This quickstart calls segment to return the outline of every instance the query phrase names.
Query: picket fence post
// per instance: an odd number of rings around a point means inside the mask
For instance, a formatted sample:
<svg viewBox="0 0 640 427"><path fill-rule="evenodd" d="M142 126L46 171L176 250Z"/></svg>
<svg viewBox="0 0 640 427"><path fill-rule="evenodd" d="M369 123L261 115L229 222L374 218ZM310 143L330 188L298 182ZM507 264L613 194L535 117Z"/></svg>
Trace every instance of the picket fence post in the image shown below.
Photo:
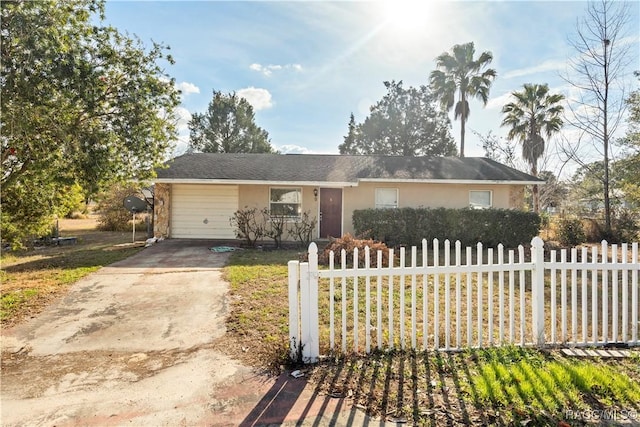
<svg viewBox="0 0 640 427"><path fill-rule="evenodd" d="M544 242L539 236L533 238L531 243L532 247L531 251L532 261L532 327L534 344L542 347L545 343L545 325L544 298L545 294L544 289L545 284L544 277L545 270L544 257Z"/></svg>
<svg viewBox="0 0 640 427"><path fill-rule="evenodd" d="M308 262L300 264L300 304L301 326L300 343L302 354L302 359L304 363L316 363L319 357L319 326L318 303L318 251L316 243L312 242L309 246L308 253Z"/></svg>
<svg viewBox="0 0 640 427"><path fill-rule="evenodd" d="M298 361L299 355L300 333L299 302L299 266L300 262L296 260L292 260L288 262L288 291L289 313L289 339L290 357L293 362Z"/></svg>

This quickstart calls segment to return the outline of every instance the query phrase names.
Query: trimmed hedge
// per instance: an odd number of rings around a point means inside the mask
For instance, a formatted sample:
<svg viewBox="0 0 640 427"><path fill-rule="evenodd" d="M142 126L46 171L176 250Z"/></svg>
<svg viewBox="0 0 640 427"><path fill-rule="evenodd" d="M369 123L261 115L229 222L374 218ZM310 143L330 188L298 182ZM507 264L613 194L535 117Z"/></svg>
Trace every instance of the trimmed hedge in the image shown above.
<svg viewBox="0 0 640 427"><path fill-rule="evenodd" d="M442 241L447 239L453 242L459 239L464 246L481 242L486 246L494 247L501 243L506 247L514 248L521 244L529 244L538 233L542 221L538 213L504 209L486 209L482 210L433 208L399 208L397 209L367 209L354 211L352 218L356 236L383 241L389 246L406 245L419 246L424 237L430 243L435 237Z"/></svg>

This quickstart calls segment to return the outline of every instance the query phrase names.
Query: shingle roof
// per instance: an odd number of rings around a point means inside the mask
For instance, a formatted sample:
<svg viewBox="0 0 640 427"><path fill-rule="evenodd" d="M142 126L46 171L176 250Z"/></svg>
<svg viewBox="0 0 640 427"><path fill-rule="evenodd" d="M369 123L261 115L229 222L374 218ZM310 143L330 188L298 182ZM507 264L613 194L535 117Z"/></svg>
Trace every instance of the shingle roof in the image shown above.
<svg viewBox="0 0 640 427"><path fill-rule="evenodd" d="M542 181L532 176L486 158L373 156L329 155L296 155L229 153L193 153L180 156L167 162L166 167L157 170L158 182L171 181L215 180L272 182L356 183L361 180L413 180L494 181L525 182L529 183Z"/></svg>

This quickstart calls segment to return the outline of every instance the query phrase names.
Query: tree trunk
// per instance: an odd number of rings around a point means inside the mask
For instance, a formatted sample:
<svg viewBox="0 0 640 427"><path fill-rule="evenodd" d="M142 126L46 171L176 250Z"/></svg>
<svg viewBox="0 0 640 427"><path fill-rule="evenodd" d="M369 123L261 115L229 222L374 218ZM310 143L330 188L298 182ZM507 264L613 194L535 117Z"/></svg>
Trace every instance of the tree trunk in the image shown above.
<svg viewBox="0 0 640 427"><path fill-rule="evenodd" d="M605 230L607 239L610 240L612 234L611 213L609 183L609 146L608 123L608 103L609 81L609 60L607 54L607 48L610 43L608 39L603 40L604 48L604 88L603 111L603 138L604 160L604 181L603 185L604 195L605 223Z"/></svg>
<svg viewBox="0 0 640 427"><path fill-rule="evenodd" d="M460 153L460 157L463 158L464 156L465 136L465 116L461 114L461 134Z"/></svg>
<svg viewBox="0 0 640 427"><path fill-rule="evenodd" d="M533 211L537 213L539 213L539 185L533 185L532 191ZM531 174L536 177L538 176L537 164L534 163L531 168Z"/></svg>

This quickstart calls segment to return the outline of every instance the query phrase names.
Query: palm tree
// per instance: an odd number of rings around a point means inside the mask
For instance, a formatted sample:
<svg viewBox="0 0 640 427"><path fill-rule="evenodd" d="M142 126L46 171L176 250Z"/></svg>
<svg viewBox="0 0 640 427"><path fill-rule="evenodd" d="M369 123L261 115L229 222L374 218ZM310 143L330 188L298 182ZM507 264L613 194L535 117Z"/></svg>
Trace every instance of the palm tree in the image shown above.
<svg viewBox="0 0 640 427"><path fill-rule="evenodd" d="M448 111L455 105L454 114L454 119L460 118L461 126L460 157L464 157L465 125L470 113L468 98L476 98L481 100L485 106L488 100L490 86L497 73L494 69L487 69L483 71L491 62L493 58L492 53L488 51L482 53L478 59L474 59L475 50L473 41L462 45L454 45L450 53L444 52L436 58L437 70L431 71L430 80L431 87L443 107ZM458 102L454 102L458 91Z"/></svg>
<svg viewBox="0 0 640 427"><path fill-rule="evenodd" d="M545 149L545 141L543 134L548 138L559 131L563 124L562 115L564 108L560 103L565 97L561 94L550 94L548 84L524 84L522 92L515 91L510 94L517 100L507 104L502 108L502 112L505 116L502 122L502 126L509 126L508 139L520 142L522 146L522 153L524 160L531 166L531 175L538 176L537 162L543 156ZM538 188L534 185L533 194L534 211L539 212Z"/></svg>

